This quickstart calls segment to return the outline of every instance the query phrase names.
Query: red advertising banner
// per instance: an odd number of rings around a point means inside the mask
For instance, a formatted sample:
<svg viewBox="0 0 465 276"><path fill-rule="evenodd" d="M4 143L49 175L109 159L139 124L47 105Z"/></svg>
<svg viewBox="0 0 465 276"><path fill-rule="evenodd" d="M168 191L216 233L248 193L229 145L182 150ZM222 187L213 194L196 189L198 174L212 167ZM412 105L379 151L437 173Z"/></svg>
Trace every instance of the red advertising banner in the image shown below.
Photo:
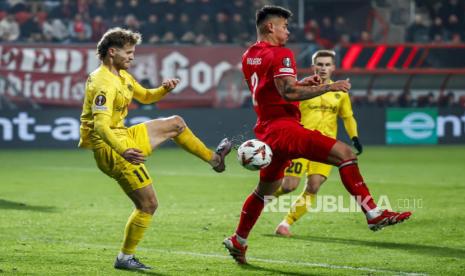
<svg viewBox="0 0 465 276"><path fill-rule="evenodd" d="M245 49L237 46L183 47L153 47L141 46L136 49L136 58L130 71L144 87L158 87L163 79L177 77L181 79L180 85L168 96L157 105L161 108L174 107L184 107L239 106L248 96L240 70L241 55ZM98 67L99 62L95 55L94 46L38 45L25 45L5 44L0 46L0 95L11 101L28 99L40 104L74 106L81 106L84 93L84 86L88 74Z"/></svg>

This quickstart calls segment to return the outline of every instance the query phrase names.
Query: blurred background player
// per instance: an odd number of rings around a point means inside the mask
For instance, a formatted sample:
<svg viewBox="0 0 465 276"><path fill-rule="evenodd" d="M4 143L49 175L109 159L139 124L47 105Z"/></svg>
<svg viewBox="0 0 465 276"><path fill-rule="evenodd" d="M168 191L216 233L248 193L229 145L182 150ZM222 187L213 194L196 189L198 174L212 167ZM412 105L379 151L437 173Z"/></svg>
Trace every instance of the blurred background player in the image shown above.
<svg viewBox="0 0 465 276"><path fill-rule="evenodd" d="M288 10L278 6L265 6L256 12L257 42L248 48L242 58L242 70L252 96L254 109L257 115L257 122L254 130L256 137L269 145L273 152L273 158L271 164L265 168L260 170L260 179L255 191L248 196L243 205L239 223L234 234L223 241L224 245L236 262L243 264L247 263L246 259L247 241L248 236L259 217L265 205L265 197L273 195L280 186L284 177L284 169L290 165L290 160L298 158L305 158L338 166L342 182L350 194L356 198L366 216L368 227L372 230L378 230L384 227L402 222L410 217L410 212L399 213L379 209L373 199L359 171L356 156L350 147L344 143L323 135L319 132L304 128L300 123L299 101L310 99L329 92L348 92L351 86L349 80L341 80L328 84L323 84L316 86L307 85L296 80L296 66L293 52L284 46L289 39L288 18L293 14Z"/></svg>
<svg viewBox="0 0 465 276"><path fill-rule="evenodd" d="M215 153L207 148L191 131L181 117L177 116L152 120L128 128L123 124L128 112L128 107L133 97L140 102L146 104L156 102L160 100L177 86L179 79L169 79L162 82L162 86L154 89L143 88L127 71L134 59L135 46L141 42L140 34L132 31L119 28L114 28L107 31L102 37L97 46L97 54L102 64L89 75L86 85L85 95L81 117L81 134L79 147L92 149L97 165L102 172L115 179L134 204L135 208L129 218L125 228L123 244L114 264L116 269L143 270L151 269L134 257L136 247L142 238L144 233L149 226L158 204L151 178L144 164L146 157L150 155L154 149L168 139L172 139L185 150L193 154L211 165L215 171L221 172L225 169L224 158L230 151L231 145L227 139L223 139Z"/></svg>
<svg viewBox="0 0 465 276"><path fill-rule="evenodd" d="M301 122L305 128L319 131L328 137L337 138L338 121L338 116L343 120L345 129L352 141L354 146L357 150L357 154L362 154L362 146L358 138L357 124L353 114L349 94L342 91L327 94L300 102L299 108L301 113ZM330 173L333 166L328 164L308 160L303 158L292 160L292 164L285 170L285 176L281 185L274 194L275 197L292 192L297 188L302 177L307 174L306 187L293 204L284 220L278 226L275 232L279 235L290 236L290 226L304 215L315 201L315 197L320 187L326 180ZM335 69L335 52L330 50L319 50L312 57L312 63L316 74L317 80L324 84L328 84L332 83L331 76Z"/></svg>

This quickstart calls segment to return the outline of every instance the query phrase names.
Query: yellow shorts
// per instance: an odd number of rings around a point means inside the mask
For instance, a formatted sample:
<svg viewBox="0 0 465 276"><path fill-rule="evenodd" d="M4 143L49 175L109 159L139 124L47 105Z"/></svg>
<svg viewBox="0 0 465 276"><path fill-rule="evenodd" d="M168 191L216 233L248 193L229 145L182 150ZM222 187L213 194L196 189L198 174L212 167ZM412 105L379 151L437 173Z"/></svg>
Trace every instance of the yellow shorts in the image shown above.
<svg viewBox="0 0 465 276"><path fill-rule="evenodd" d="M308 160L303 158L293 159L290 166L285 169L285 176L292 176L301 178L305 175L311 175L318 174L326 177L326 179L329 175L333 166L326 164Z"/></svg>
<svg viewBox="0 0 465 276"><path fill-rule="evenodd" d="M95 159L98 167L102 172L115 179L126 193L129 193L137 189L150 185L152 180L144 164L135 165L128 162L108 145L104 144L103 146L93 150ZM149 156L152 151L146 125L143 123L128 128L127 135L118 135L118 137L123 144L127 147L140 149L145 156Z"/></svg>

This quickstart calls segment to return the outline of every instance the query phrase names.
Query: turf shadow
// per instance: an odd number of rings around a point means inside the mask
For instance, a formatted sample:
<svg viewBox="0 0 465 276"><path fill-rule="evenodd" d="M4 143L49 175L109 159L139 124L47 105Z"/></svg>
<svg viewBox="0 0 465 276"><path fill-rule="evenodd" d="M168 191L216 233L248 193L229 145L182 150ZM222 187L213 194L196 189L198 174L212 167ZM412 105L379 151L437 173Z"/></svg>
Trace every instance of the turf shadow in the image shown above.
<svg viewBox="0 0 465 276"><path fill-rule="evenodd" d="M160 273L152 270L141 271L143 270L133 270L121 269L117 269L117 271L121 272L125 273L123 272L134 274L138 274L153 275L157 275L162 276L167 274ZM153 268L151 269L157 269L155 268L157 267Z"/></svg>
<svg viewBox="0 0 465 276"><path fill-rule="evenodd" d="M126 270L126 272L130 272L138 274L153 275L160 275L158 276L167 275L165 274L160 273L153 271L130 271Z"/></svg>
<svg viewBox="0 0 465 276"><path fill-rule="evenodd" d="M29 205L21 202L17 202L1 199L0 200L0 209L21 210L27 211L48 212L55 212L57 211L56 207L52 206L45 206Z"/></svg>
<svg viewBox="0 0 465 276"><path fill-rule="evenodd" d="M125 270L121 269L117 271L122 272L124 272L136 274L153 275L157 275L162 276L167 274L158 273L160 272L150 271L145 271L129 270Z"/></svg>
<svg viewBox="0 0 465 276"><path fill-rule="evenodd" d="M315 275L319 275L317 274L306 273L296 272L286 271L277 269L267 268L269 267L264 267L248 263L249 264L241 265L240 264L240 268L242 268L244 270L250 270L247 272L252 273L254 273L251 271L257 271L268 272L269 274L284 275L295 275L300 276L300 275L304 276Z"/></svg>
<svg viewBox="0 0 465 276"><path fill-rule="evenodd" d="M380 241L372 241L330 237L306 236L297 235L293 235L290 239L302 240L309 241L327 243L333 243L351 245L376 247L390 249L403 250L408 251L412 253L419 254L428 255L436 257L447 257L458 258L465 259L465 250L461 249L445 247L436 246L432 245L426 245L407 243L386 242ZM278 237L275 235L271 235L267 234L266 236Z"/></svg>

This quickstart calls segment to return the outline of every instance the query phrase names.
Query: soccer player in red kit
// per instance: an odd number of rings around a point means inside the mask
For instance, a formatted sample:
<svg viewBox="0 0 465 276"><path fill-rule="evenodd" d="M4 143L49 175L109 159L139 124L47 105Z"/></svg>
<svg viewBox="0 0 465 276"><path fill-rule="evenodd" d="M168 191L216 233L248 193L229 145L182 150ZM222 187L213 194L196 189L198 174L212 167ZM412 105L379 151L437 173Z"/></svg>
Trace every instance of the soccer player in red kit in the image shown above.
<svg viewBox="0 0 465 276"><path fill-rule="evenodd" d="M400 213L378 209L359 171L356 156L348 145L332 138L324 136L319 132L306 129L300 123L299 101L315 97L333 91L339 91L348 92L351 86L348 80L340 80L330 84L316 85L314 78L307 78L299 82L296 78L296 66L293 53L284 46L289 37L288 18L293 14L288 10L278 6L266 6L257 11L256 18L258 41L245 52L242 59L242 70L252 95L253 104L257 115L257 122L254 130L256 137L269 145L273 152L272 163L260 171L260 180L255 191L248 196L243 205L238 227L233 235L222 242L234 259L241 264L246 263L247 238L263 209L265 204L265 197L273 194L280 185L284 175L284 171L292 159L302 158L338 166L341 179L348 192L356 198L365 214L370 229L376 231L386 226L396 224L410 218L411 212Z"/></svg>

